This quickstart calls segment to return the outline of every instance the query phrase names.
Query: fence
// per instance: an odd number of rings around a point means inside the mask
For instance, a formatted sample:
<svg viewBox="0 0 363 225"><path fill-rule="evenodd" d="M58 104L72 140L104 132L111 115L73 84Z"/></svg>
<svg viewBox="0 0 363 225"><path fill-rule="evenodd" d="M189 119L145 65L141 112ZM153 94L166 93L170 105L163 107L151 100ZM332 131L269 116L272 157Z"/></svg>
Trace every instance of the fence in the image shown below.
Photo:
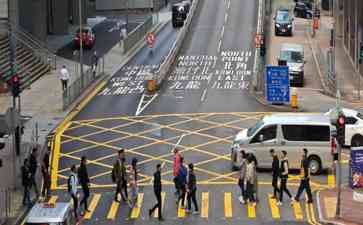
<svg viewBox="0 0 363 225"><path fill-rule="evenodd" d="M332 57L332 53L330 49L328 50L324 53L323 49L319 46L318 45L316 46L317 52L317 59L320 67L323 73L323 76L325 83L329 89L331 93L336 93L336 79L335 75L331 69Z"/></svg>
<svg viewBox="0 0 363 225"><path fill-rule="evenodd" d="M145 38L145 36L147 33L151 28L153 24L153 17L151 16L147 18L145 22L137 26L131 33L127 35L127 37L122 40L123 52L124 54L134 47L138 41L139 42L141 39Z"/></svg>
<svg viewBox="0 0 363 225"><path fill-rule="evenodd" d="M95 71L92 70L92 67L85 71L83 75L76 79L67 89L63 91L63 110L66 110L83 92L93 81L104 74L104 58L101 58Z"/></svg>
<svg viewBox="0 0 363 225"><path fill-rule="evenodd" d="M4 224L6 223L10 216L11 204L11 193L9 189L0 189L0 225Z"/></svg>

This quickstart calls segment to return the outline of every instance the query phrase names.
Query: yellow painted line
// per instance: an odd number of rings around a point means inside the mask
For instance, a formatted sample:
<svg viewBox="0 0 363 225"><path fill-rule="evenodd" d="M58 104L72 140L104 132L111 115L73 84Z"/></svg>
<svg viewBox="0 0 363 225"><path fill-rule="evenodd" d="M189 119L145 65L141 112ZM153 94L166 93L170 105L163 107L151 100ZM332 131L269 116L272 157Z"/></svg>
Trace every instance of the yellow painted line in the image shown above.
<svg viewBox="0 0 363 225"><path fill-rule="evenodd" d="M295 217L298 220L303 220L303 214L300 203L298 202L294 202L293 205L293 209Z"/></svg>
<svg viewBox="0 0 363 225"><path fill-rule="evenodd" d="M312 222L316 225L322 225L322 224L318 222L316 218L315 213L313 206L313 204L309 203L311 204L308 204L311 214L310 213L312 220Z"/></svg>
<svg viewBox="0 0 363 225"><path fill-rule="evenodd" d="M204 218L208 218L209 208L209 192L202 192L202 200L201 213L201 217Z"/></svg>
<svg viewBox="0 0 363 225"><path fill-rule="evenodd" d="M280 219L280 211L278 205L277 207L277 203L276 199L272 198L273 196L270 192L268 195L269 198L269 202L271 210L271 214L273 219Z"/></svg>
<svg viewBox="0 0 363 225"><path fill-rule="evenodd" d="M333 174L328 174L327 178L328 180L328 186L331 187L335 187L335 175Z"/></svg>
<svg viewBox="0 0 363 225"><path fill-rule="evenodd" d="M119 202L113 201L107 216L107 219L112 220L114 220L116 216L119 206Z"/></svg>
<svg viewBox="0 0 363 225"><path fill-rule="evenodd" d="M92 216L99 201L101 197L101 194L97 193L96 193L92 195L94 196L93 197L90 203L89 208L90 212L86 212L84 216L85 219L90 219Z"/></svg>
<svg viewBox="0 0 363 225"><path fill-rule="evenodd" d="M186 200L187 195L185 195L184 202L185 203L183 208L182 204L182 200L179 201L178 208L178 218L184 218L185 216L185 210L187 203L187 198Z"/></svg>
<svg viewBox="0 0 363 225"><path fill-rule="evenodd" d="M165 197L165 192L163 192L161 193L162 205L162 210L163 212ZM159 209L156 209L155 213L154 214L154 218L158 218L159 214Z"/></svg>
<svg viewBox="0 0 363 225"><path fill-rule="evenodd" d="M86 98L82 100L80 104L73 109L71 113L68 114L65 118L55 130L55 135L54 148L52 152L51 153L52 164L51 165L51 189L56 189L57 187L57 178L59 162L59 158L61 146L61 137L66 129L71 125L70 121L77 115L98 92L105 86L107 82L105 81L104 81L98 85Z"/></svg>
<svg viewBox="0 0 363 225"><path fill-rule="evenodd" d="M335 197L326 197L324 198L325 212L327 217L330 218L334 218L336 213L336 206L337 198Z"/></svg>
<svg viewBox="0 0 363 225"><path fill-rule="evenodd" d="M51 181L52 179L51 185L51 189L55 189L57 187L58 175L59 159L61 147L60 141L61 143L61 137L65 130L69 127L71 123L67 123L59 129L55 136L55 144L54 148L52 152L52 156L51 173Z"/></svg>
<svg viewBox="0 0 363 225"><path fill-rule="evenodd" d="M225 193L224 194L224 205L225 217L227 218L231 218L232 216L232 197L231 192L227 192Z"/></svg>
<svg viewBox="0 0 363 225"><path fill-rule="evenodd" d="M143 201L144 193L139 193L138 195L137 202L135 206L132 210L131 213L130 218L135 219L139 217L141 209L141 206Z"/></svg>
<svg viewBox="0 0 363 225"><path fill-rule="evenodd" d="M247 213L249 218L256 218L256 204L254 203L248 203L247 206Z"/></svg>
<svg viewBox="0 0 363 225"><path fill-rule="evenodd" d="M51 196L51 197L48 201L49 204L55 204L58 198L58 196Z"/></svg>

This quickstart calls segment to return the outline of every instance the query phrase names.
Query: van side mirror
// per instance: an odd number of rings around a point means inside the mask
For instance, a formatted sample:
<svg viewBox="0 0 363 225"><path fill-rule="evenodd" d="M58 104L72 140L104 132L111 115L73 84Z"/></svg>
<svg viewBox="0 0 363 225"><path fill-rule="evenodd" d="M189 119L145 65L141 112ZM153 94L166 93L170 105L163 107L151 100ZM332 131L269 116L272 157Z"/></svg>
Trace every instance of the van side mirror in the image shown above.
<svg viewBox="0 0 363 225"><path fill-rule="evenodd" d="M264 137L261 133L259 136L259 142L263 142L264 141Z"/></svg>

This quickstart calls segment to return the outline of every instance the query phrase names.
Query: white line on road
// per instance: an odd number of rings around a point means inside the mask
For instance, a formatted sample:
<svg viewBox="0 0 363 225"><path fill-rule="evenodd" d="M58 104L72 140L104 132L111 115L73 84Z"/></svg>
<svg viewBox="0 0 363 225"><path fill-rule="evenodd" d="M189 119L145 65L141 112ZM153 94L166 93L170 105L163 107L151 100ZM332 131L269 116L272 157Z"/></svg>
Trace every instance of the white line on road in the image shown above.
<svg viewBox="0 0 363 225"><path fill-rule="evenodd" d="M225 25L227 23L228 19L228 13L226 13L225 16Z"/></svg>
<svg viewBox="0 0 363 225"><path fill-rule="evenodd" d="M155 93L150 100L147 101L145 105L144 102L144 98L147 97L151 97L149 96L148 96L144 94L142 95L136 111L135 116L137 116L141 114L147 107L158 95L158 93Z"/></svg>
<svg viewBox="0 0 363 225"><path fill-rule="evenodd" d="M182 134L179 139L175 145L175 146L172 150L171 152L173 152L176 147L177 149L177 147L180 143L182 139L183 139L186 134Z"/></svg>
<svg viewBox="0 0 363 225"><path fill-rule="evenodd" d="M224 35L225 28L226 27L222 26L221 35L221 39L223 39Z"/></svg>
<svg viewBox="0 0 363 225"><path fill-rule="evenodd" d="M230 0L228 1L227 10L228 8L229 10L230 6L231 1Z"/></svg>
<svg viewBox="0 0 363 225"><path fill-rule="evenodd" d="M218 49L218 54L220 52L221 48L222 40L219 40Z"/></svg>
<svg viewBox="0 0 363 225"><path fill-rule="evenodd" d="M201 101L202 103L205 99L205 98L207 91L207 87L206 90L205 88L201 97Z"/></svg>

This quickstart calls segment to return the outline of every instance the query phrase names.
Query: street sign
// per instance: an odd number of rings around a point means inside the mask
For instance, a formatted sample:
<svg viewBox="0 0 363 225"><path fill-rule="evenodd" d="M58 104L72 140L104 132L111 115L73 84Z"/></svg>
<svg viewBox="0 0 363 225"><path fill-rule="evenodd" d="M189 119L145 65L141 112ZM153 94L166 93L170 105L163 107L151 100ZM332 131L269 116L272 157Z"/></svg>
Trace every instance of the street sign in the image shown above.
<svg viewBox="0 0 363 225"><path fill-rule="evenodd" d="M270 104L274 104L289 103L290 101L290 89L289 74L289 70L287 66L266 66L266 96L267 100Z"/></svg>
<svg viewBox="0 0 363 225"><path fill-rule="evenodd" d="M154 33L150 32L151 33L148 33L146 40L149 45L154 45L155 41L155 37Z"/></svg>

